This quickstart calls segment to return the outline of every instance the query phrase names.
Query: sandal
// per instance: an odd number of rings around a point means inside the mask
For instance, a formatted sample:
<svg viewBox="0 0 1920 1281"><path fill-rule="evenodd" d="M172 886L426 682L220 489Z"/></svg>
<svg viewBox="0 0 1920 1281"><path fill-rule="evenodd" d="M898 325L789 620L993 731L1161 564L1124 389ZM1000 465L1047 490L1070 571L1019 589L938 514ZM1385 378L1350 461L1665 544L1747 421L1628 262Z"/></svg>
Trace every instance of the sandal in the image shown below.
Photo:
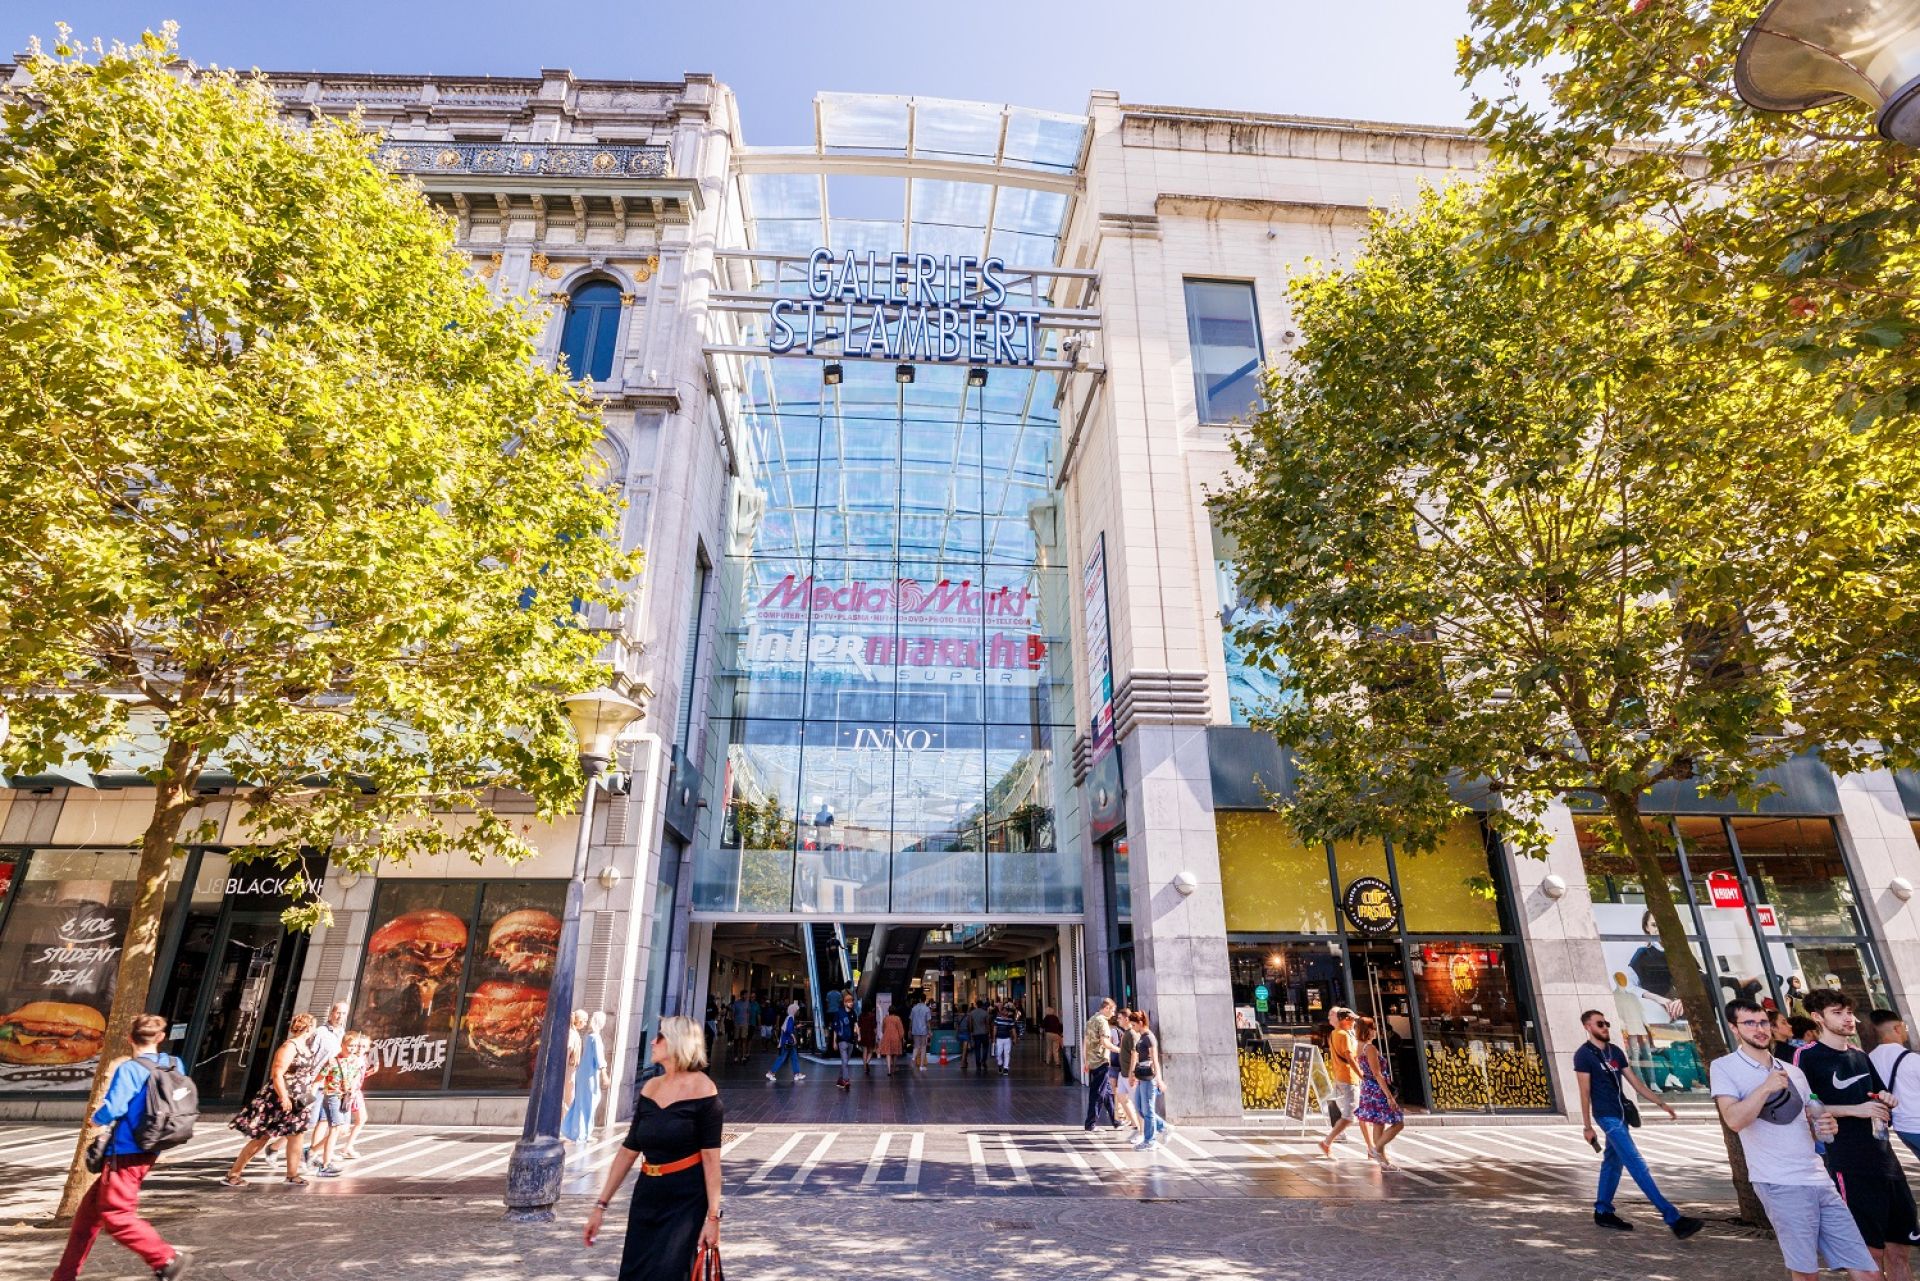
<svg viewBox="0 0 1920 1281"><path fill-rule="evenodd" d="M303 1175L287 1177L285 1181L288 1185L305 1187L309 1185L309 1180Z"/></svg>
<svg viewBox="0 0 1920 1281"><path fill-rule="evenodd" d="M247 1180L242 1176L229 1172L221 1180L222 1184L227 1187L234 1188L246 1186Z"/></svg>

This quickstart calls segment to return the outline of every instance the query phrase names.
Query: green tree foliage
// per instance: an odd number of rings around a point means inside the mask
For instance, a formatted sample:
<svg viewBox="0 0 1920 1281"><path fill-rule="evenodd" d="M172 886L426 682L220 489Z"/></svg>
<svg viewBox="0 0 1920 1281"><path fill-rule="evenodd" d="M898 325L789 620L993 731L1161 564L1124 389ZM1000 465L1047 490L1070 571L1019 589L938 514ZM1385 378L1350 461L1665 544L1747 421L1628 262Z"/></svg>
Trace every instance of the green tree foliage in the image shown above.
<svg viewBox="0 0 1920 1281"><path fill-rule="evenodd" d="M192 827L197 785L222 774L237 783L254 852L289 864L303 847L325 850L339 870L440 852L519 858L531 852L512 820L491 808L498 788L531 796L547 817L574 803L581 780L559 696L600 682L599 638L577 625L572 601L617 604L638 563L614 548L618 509L597 463L598 416L579 390L535 361L539 317L472 280L448 227L417 191L375 165L371 139L348 124L283 122L265 85L178 64L169 31L132 47L33 50L0 130L0 557L0 698L13 718L4 767L25 775L79 759L104 768L109 747L139 729L155 803L107 1030L109 1057L146 1001L170 858ZM62 1209L69 1213L84 1179L73 1179Z"/></svg>
<svg viewBox="0 0 1920 1281"><path fill-rule="evenodd" d="M1467 810L1456 794L1478 787L1510 848L1541 853L1546 805L1561 795L1599 807L1634 860L1697 1042L1709 1054L1724 1049L1722 1024L1658 859L1668 851L1640 820L1644 793L1667 779L1753 799L1764 771L1800 751L1820 750L1841 768L1906 755L1920 644L1920 524L1910 503L1917 463L1836 408L1832 379L1808 370L1786 346L1696 342L1699 302L1652 285L1646 264L1684 254L1680 231L1654 222L1577 220L1515 172L1499 170L1485 188L1429 193L1414 210L1377 220L1350 264L1293 283L1293 365L1268 377L1267 404L1237 448L1245 479L1219 501L1249 596L1287 605L1240 632L1281 671L1281 695L1265 721L1299 756L1302 782L1287 814L1308 838L1381 833L1417 853Z"/></svg>

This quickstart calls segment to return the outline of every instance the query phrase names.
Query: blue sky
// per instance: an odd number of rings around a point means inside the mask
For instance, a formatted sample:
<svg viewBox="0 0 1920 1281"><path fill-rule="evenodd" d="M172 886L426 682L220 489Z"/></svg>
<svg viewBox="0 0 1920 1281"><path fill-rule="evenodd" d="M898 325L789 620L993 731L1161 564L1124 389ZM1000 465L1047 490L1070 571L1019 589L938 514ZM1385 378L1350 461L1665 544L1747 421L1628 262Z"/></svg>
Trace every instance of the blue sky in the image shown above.
<svg viewBox="0 0 1920 1281"><path fill-rule="evenodd" d="M1084 2L855 0L693 0L678 4L576 0L563 5L493 0L331 0L295 5L265 0L30 0L5 6L0 31L12 52L64 19L80 36L131 37L170 18L179 21L184 52L197 61L278 70L380 71L528 75L543 67L566 67L583 76L666 80L686 71L710 71L735 86L748 142L759 146L807 141L810 100L820 90L885 92L974 99L1078 112L1093 88L1114 89L1127 101L1441 124L1462 122L1467 100L1453 77L1454 41L1466 28L1465 0L1185 0Z"/></svg>

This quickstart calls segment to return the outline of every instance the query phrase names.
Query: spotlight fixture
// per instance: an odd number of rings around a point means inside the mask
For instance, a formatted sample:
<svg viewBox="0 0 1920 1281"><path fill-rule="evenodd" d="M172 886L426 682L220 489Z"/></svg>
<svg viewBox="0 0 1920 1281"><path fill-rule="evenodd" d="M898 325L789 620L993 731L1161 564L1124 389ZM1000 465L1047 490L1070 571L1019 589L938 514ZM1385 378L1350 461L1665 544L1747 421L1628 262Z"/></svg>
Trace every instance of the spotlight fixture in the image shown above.
<svg viewBox="0 0 1920 1281"><path fill-rule="evenodd" d="M1920 1L1903 0L1771 0L1743 40L1734 65L1735 90L1750 107L1769 112L1797 112L1851 97L1872 110L1881 136L1908 146L1920 146Z"/></svg>
<svg viewBox="0 0 1920 1281"><path fill-rule="evenodd" d="M828 386L837 386L843 382L844 370L842 364L835 362L824 364L823 371L823 383Z"/></svg>
<svg viewBox="0 0 1920 1281"><path fill-rule="evenodd" d="M976 388L984 387L988 380L987 371L984 367L974 366L969 368L967 375L967 386Z"/></svg>
<svg viewBox="0 0 1920 1281"><path fill-rule="evenodd" d="M903 363L897 365L894 371L896 382L900 384L910 384L914 382L915 378L914 368L911 364Z"/></svg>

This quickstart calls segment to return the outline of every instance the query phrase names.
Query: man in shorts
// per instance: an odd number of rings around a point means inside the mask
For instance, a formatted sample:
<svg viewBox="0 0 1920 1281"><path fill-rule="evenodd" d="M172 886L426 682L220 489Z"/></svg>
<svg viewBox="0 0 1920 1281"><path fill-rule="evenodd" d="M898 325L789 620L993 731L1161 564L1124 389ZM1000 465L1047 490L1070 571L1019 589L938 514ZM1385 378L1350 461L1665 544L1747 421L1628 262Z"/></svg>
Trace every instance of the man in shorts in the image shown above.
<svg viewBox="0 0 1920 1281"><path fill-rule="evenodd" d="M1817 1098L1838 1122L1837 1136L1827 1144L1824 1163L1871 1253L1890 1281L1908 1281L1911 1243L1920 1239L1920 1221L1910 1189L1888 1138L1889 1107L1883 1096L1886 1088L1867 1053L1851 1042L1858 1024L1851 999L1836 989L1809 991L1802 1003L1818 1028L1818 1040L1800 1050L1796 1063Z"/></svg>
<svg viewBox="0 0 1920 1281"><path fill-rule="evenodd" d="M1329 1037L1328 1071L1332 1087L1332 1103L1337 1111L1327 1136L1318 1143L1323 1155L1331 1156L1331 1145L1343 1138L1344 1133L1354 1122L1361 1076L1359 1069L1357 1040L1353 1031L1355 1016L1351 1010L1336 1006L1330 1013L1331 1031Z"/></svg>
<svg viewBox="0 0 1920 1281"><path fill-rule="evenodd" d="M1724 1124L1739 1135L1752 1185L1765 1207L1793 1281L1818 1281L1823 1255L1827 1266L1846 1269L1853 1281L1867 1281L1881 1275L1877 1262L1815 1150L1815 1136L1830 1145L1840 1131L1836 1117L1823 1114L1812 1120L1810 1082L1800 1068L1771 1056L1772 1022L1755 1002L1739 998L1727 1004L1726 1015L1736 1049L1708 1065L1711 1092Z"/></svg>

